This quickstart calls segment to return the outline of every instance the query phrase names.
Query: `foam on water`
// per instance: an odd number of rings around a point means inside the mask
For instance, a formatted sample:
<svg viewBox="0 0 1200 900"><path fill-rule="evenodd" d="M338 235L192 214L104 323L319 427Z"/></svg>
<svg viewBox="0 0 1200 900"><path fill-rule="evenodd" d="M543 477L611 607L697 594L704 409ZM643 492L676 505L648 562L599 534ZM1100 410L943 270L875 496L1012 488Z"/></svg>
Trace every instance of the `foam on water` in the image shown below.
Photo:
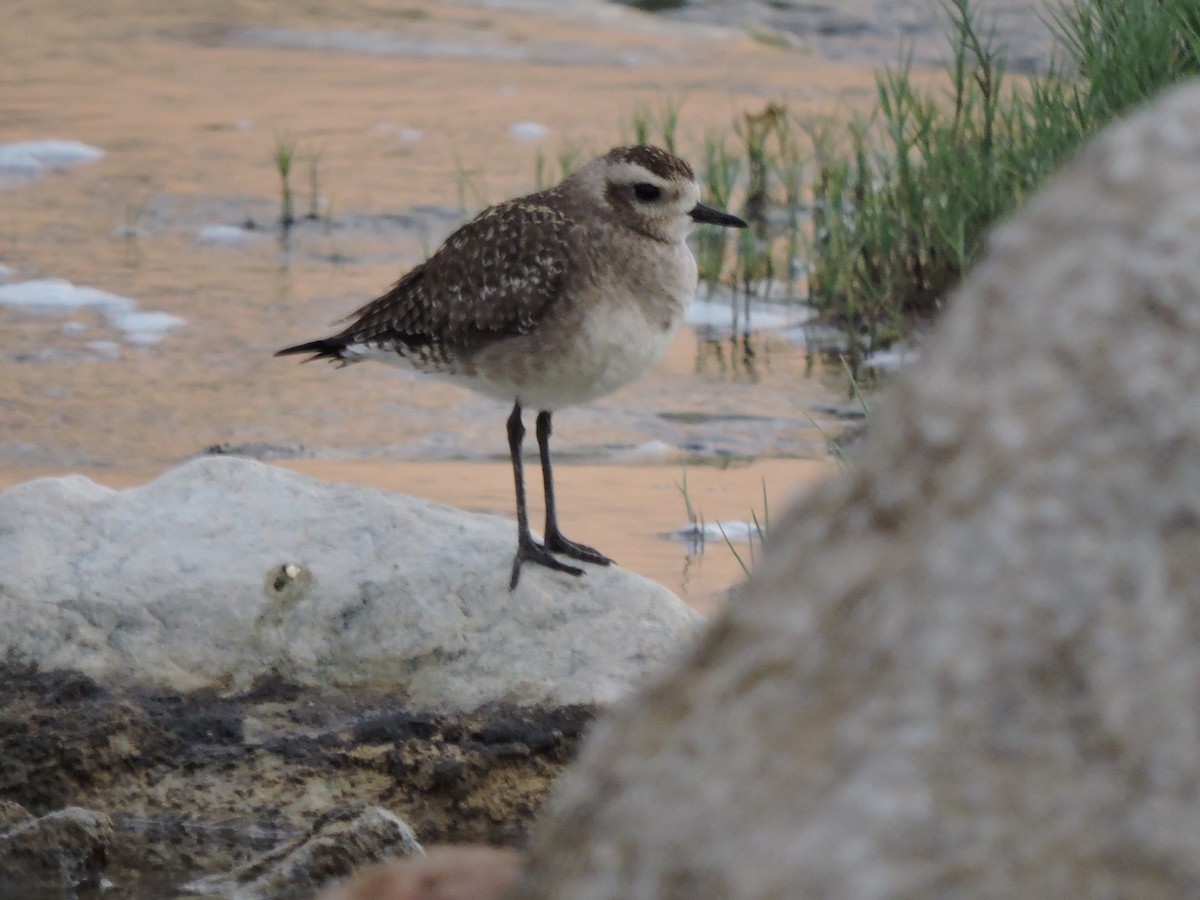
<svg viewBox="0 0 1200 900"><path fill-rule="evenodd" d="M160 311L138 311L136 301L94 288L75 285L64 279L41 279L10 284L0 285L0 305L39 314L68 313L83 309L95 310L103 315L109 326L122 332L128 344L149 345L161 341L166 332L184 326L185 319Z"/></svg>
<svg viewBox="0 0 1200 900"><path fill-rule="evenodd" d="M509 129L509 135L519 141L533 143L543 140L549 133L549 128L539 123L530 121L523 121L512 124Z"/></svg>
<svg viewBox="0 0 1200 900"><path fill-rule="evenodd" d="M214 224L202 227L197 235L197 243L209 245L240 246L251 242L258 238L256 234L242 227L219 224Z"/></svg>
<svg viewBox="0 0 1200 900"><path fill-rule="evenodd" d="M689 542L698 541L722 541L726 540L743 542L762 539L759 527L749 522L734 520L725 520L705 523L692 523L666 535L668 537Z"/></svg>
<svg viewBox="0 0 1200 900"><path fill-rule="evenodd" d="M897 345L885 350L877 351L867 356L862 362L865 366L883 374L892 374L917 359L918 353L913 348L901 345Z"/></svg>
<svg viewBox="0 0 1200 900"><path fill-rule="evenodd" d="M739 328L754 332L786 330L802 324L812 317L812 310L807 306L751 301L748 329L739 318ZM688 308L685 314L685 323L700 329L730 332L732 325L732 313L729 299L724 296L716 299L697 298Z"/></svg>
<svg viewBox="0 0 1200 900"><path fill-rule="evenodd" d="M0 145L0 177L27 179L37 178L44 170L63 168L97 161L105 156L103 150L77 141L48 139L15 142Z"/></svg>

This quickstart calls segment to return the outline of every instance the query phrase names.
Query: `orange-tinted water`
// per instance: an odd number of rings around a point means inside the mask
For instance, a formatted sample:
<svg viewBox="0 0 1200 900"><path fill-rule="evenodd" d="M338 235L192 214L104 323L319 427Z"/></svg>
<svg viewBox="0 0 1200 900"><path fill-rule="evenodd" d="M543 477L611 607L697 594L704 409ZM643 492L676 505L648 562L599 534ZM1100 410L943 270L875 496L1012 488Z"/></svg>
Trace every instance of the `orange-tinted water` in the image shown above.
<svg viewBox="0 0 1200 900"><path fill-rule="evenodd" d="M279 346L321 335L331 322L385 288L455 226L461 189L472 207L534 188L536 147L510 136L512 125L533 120L550 130L541 148L552 164L563 145L600 151L620 141L638 104L658 110L668 97L682 103L681 151L697 156L704 132L782 98L797 112L823 112L867 100L873 91L871 71L757 43L737 32L675 25L599 3L569 3L557 14L415 0L401 7L369 0L323 7L270 0L185 4L116 0L95 6L62 0L9 0L0 48L0 141L69 138L101 147L104 160L0 188L0 258L14 281L54 277L101 289L187 320L156 345L132 346L94 310L41 314L0 305L0 485L39 474L85 471L114 486L137 483L214 443L304 445L314 456L278 463L321 477L373 484L507 515L512 505L501 406L463 391L369 364L342 371L272 358ZM843 400L836 387L806 375L803 353L783 337L760 337L753 361L686 328L664 364L641 382L599 402L555 416L562 519L568 533L705 606L742 571L723 543L688 562L682 545L656 536L687 524L679 490L686 458L691 497L706 519L744 518L762 507L762 479L776 513L796 490L832 472L818 427L839 428L813 408ZM317 169L327 223L304 223L284 248L269 228L279 208L274 148L285 135L300 147L292 179L301 215L309 208L309 151L320 153ZM196 241L201 227L249 220L264 226L246 247L210 246Z"/></svg>

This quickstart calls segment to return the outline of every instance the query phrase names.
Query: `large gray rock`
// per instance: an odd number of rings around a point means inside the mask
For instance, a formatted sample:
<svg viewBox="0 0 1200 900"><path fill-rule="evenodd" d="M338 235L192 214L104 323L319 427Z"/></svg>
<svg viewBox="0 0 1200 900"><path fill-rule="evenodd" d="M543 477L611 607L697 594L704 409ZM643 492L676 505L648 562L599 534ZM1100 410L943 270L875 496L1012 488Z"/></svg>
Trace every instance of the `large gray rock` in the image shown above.
<svg viewBox="0 0 1200 900"><path fill-rule="evenodd" d="M531 567L515 592L507 589L516 531L510 523L368 488L329 484L250 460L217 457L196 459L139 488L116 492L78 476L32 481L0 493L0 658L81 670L100 679L163 683L179 688L243 686L267 671L304 684L361 684L401 691L414 706L467 709L489 701L560 704L612 702L689 640L699 618L666 589L623 570L591 568L582 579Z"/></svg>
<svg viewBox="0 0 1200 900"><path fill-rule="evenodd" d="M1200 86L1191 85L1105 134L1017 217L994 232L986 258L961 289L915 365L879 405L859 468L811 493L771 535L765 562L747 594L714 624L685 665L595 732L535 838L523 898L724 898L1200 898Z"/></svg>

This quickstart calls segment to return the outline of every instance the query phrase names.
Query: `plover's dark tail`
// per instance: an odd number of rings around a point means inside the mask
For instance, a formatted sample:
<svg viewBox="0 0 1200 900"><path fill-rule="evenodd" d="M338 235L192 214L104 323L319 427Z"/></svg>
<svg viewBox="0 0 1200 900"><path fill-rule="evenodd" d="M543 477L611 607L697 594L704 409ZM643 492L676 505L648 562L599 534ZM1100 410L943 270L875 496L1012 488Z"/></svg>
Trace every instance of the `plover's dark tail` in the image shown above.
<svg viewBox="0 0 1200 900"><path fill-rule="evenodd" d="M275 357L298 354L312 354L304 362L322 359L340 362L346 362L343 352L350 342L347 338L335 336L285 348L274 353Z"/></svg>

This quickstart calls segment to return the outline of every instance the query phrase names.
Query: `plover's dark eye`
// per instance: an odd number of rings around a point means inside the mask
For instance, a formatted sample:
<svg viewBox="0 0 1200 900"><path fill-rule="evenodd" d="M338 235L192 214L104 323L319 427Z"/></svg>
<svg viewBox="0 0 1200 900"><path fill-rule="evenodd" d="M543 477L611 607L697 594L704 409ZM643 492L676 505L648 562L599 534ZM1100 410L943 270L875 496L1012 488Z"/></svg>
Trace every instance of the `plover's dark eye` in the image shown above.
<svg viewBox="0 0 1200 900"><path fill-rule="evenodd" d="M648 183L639 183L634 186L634 193L638 200L649 202L657 200L661 197L661 190L658 186Z"/></svg>

